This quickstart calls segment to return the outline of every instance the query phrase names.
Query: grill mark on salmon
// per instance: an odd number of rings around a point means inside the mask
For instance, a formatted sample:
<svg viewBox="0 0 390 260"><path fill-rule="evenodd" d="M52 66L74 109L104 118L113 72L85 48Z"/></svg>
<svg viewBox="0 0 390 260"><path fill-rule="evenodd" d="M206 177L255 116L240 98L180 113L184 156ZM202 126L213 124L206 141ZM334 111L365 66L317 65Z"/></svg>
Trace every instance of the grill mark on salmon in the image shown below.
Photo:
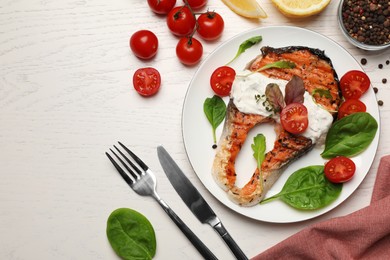
<svg viewBox="0 0 390 260"><path fill-rule="evenodd" d="M229 99L225 121L213 164L212 173L214 179L219 186L227 192L229 198L234 202L242 206L252 206L258 204L290 163L296 160L310 150L314 145L311 140L303 136L290 134L271 118L260 115L242 113L235 106L232 99ZM271 78L290 80L294 74L302 78L306 89L310 94L317 88L329 90L333 98L332 100L316 96L316 101L329 111L335 114L340 103L339 80L330 60L321 50L298 46L280 48L263 47L261 57L256 58L249 66L250 70L255 70L267 64L280 60L286 60L294 62L297 66L293 69L268 69L260 72ZM245 141L250 130L255 126L264 123L275 123L276 139L273 149L266 153L265 158L261 166L261 174L257 168L248 182L242 187L236 187L237 174L235 168L235 161Z"/></svg>

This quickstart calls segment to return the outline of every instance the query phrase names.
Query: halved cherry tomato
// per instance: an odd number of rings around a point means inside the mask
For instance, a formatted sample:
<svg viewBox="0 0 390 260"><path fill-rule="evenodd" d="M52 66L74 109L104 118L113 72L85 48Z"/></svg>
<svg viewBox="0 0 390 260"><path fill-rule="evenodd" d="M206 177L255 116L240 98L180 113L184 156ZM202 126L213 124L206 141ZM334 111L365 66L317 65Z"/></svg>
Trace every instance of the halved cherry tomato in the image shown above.
<svg viewBox="0 0 390 260"><path fill-rule="evenodd" d="M357 99L348 99L344 101L339 108L338 115L338 119L340 119L344 117L345 116L358 112L365 112L366 110L366 106L364 103Z"/></svg>
<svg viewBox="0 0 390 260"><path fill-rule="evenodd" d="M220 96L228 96L230 93L234 79L235 79L236 73L234 69L228 66L221 66L223 67L218 67L212 74L210 79L210 83L211 87L216 94Z"/></svg>
<svg viewBox="0 0 390 260"><path fill-rule="evenodd" d="M206 5L208 0L187 0L187 2L192 9L196 10L201 8ZM184 0L182 1L185 2Z"/></svg>
<svg viewBox="0 0 390 260"><path fill-rule="evenodd" d="M161 77L159 72L155 69L150 67L145 67L147 68L141 68L136 71L133 76L133 85L135 89L140 95L145 96L150 96L155 94L159 90L161 83Z"/></svg>
<svg viewBox="0 0 390 260"><path fill-rule="evenodd" d="M188 38L189 37L184 37L179 40L179 41L176 47L176 54L182 64L189 65L189 66L194 65L199 62L203 54L203 47L201 43L196 39L192 37Z"/></svg>
<svg viewBox="0 0 390 260"><path fill-rule="evenodd" d="M284 129L289 132L293 134L300 134L302 133L307 129L308 125L308 113L307 109L303 104L299 103L291 103L282 109L280 116L281 123Z"/></svg>
<svg viewBox="0 0 390 260"><path fill-rule="evenodd" d="M161 14L168 14L171 9L175 6L176 0L148 0L148 4L151 9L154 13Z"/></svg>
<svg viewBox="0 0 390 260"><path fill-rule="evenodd" d="M197 31L198 33L203 39L211 41L216 39L220 37L223 31L224 27L224 21L222 17L217 13L208 11L209 12L204 13L199 16L197 20L198 24Z"/></svg>
<svg viewBox="0 0 390 260"><path fill-rule="evenodd" d="M176 7L175 7L168 13L167 18L167 25L169 29L174 35L182 37L182 36L186 36L190 35L193 31L195 27L196 23L195 15L192 12L187 6L178 6Z"/></svg>
<svg viewBox="0 0 390 260"><path fill-rule="evenodd" d="M356 171L356 167L354 162L350 159L346 157L342 156L338 156L338 157L333 158L325 164L324 171L326 178L330 181L334 183L342 183L347 181L351 179Z"/></svg>
<svg viewBox="0 0 390 260"><path fill-rule="evenodd" d="M158 48L158 39L154 33L148 30L139 30L132 35L130 39L130 47L133 52L138 58L143 59L150 59L156 55Z"/></svg>
<svg viewBox="0 0 390 260"><path fill-rule="evenodd" d="M364 72L356 70L352 70L343 75L340 81L340 87L343 95L345 99L359 99L368 89L370 85L370 80L368 76Z"/></svg>

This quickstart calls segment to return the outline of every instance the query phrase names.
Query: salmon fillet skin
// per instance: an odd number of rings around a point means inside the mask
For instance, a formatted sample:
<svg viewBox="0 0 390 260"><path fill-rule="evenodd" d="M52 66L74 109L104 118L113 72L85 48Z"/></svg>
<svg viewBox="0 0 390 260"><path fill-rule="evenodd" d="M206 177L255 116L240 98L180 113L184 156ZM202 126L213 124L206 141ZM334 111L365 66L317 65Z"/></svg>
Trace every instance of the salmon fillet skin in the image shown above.
<svg viewBox="0 0 390 260"><path fill-rule="evenodd" d="M239 205L247 207L257 205L290 163L301 157L313 148L314 144L312 140L301 135L294 135L284 130L279 122L272 117L255 114L249 114L238 111L232 96L228 102L226 116L222 133L219 140L212 168L212 175L217 184L226 192L231 201ZM247 69L255 71L267 64L282 60L294 62L296 67L289 69L270 68L256 73L261 73L270 79L280 79L288 81L295 75L303 80L305 90L311 95L315 89L322 89L331 93L332 99L319 95L314 95L315 102L335 117L341 101L341 94L338 77L329 58L320 50L302 46L290 46L282 48L262 47L261 54L248 64ZM237 174L235 168L235 161L251 129L255 126L264 123L274 124L276 138L273 148L265 154L265 158L261 165L261 173L257 167L249 180L242 188L236 185Z"/></svg>

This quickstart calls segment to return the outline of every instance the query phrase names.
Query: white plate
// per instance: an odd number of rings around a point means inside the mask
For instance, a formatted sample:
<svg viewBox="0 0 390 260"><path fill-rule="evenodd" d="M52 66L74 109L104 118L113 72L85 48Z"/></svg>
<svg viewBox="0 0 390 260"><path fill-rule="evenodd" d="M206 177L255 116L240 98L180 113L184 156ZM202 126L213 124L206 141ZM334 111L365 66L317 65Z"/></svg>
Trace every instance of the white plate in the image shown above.
<svg viewBox="0 0 390 260"><path fill-rule="evenodd" d="M342 192L338 199L326 207L318 210L308 211L297 210L277 200L261 205L250 207L240 207L228 199L227 194L214 182L211 172L215 151L212 147L213 142L212 129L203 112L203 103L206 98L214 95L209 84L210 76L214 70L230 61L235 55L240 44L252 36L262 35L263 39L261 43L247 50L230 66L237 70L242 70L246 64L258 55L262 46L280 47L291 46L305 46L324 50L326 54L332 61L339 78L350 69L363 70L355 59L344 49L336 43L328 38L315 32L300 28L283 26L284 27L275 27L259 28L242 33L231 39L220 46L201 64L189 86L184 103L182 114L182 128L185 147L190 162L196 174L208 190L219 200L229 208L245 216L262 221L278 223L286 223L302 221L324 214L340 204L350 196L358 187L368 172L374 159L378 144L380 128L369 148L359 155L352 158L357 168L355 175L352 180L344 184ZM262 125L253 129L249 134L247 140L236 160L237 180L238 187L244 185L256 169L256 163L253 158L250 146L254 136L261 131L266 137L268 150L272 148L275 137L272 125ZM266 197L272 196L280 191L289 176L295 171L303 167L311 165L323 165L325 161L320 155L323 149L316 148L290 165L268 193ZM372 88L360 99L367 105L367 110L379 123L379 112L374 92ZM223 123L217 128L217 138L222 133ZM225 98L226 103L229 98Z"/></svg>

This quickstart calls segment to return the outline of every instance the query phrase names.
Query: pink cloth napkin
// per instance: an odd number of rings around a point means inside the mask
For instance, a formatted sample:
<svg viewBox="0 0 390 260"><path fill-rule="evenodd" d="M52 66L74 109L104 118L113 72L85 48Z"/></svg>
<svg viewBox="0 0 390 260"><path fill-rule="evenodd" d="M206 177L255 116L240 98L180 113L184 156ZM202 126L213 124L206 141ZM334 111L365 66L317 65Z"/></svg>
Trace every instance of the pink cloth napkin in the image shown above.
<svg viewBox="0 0 390 260"><path fill-rule="evenodd" d="M262 253L252 258L252 260L275 259L372 259L390 259L390 155L382 158L380 162L370 205L360 210L345 216L335 218L312 225L290 237Z"/></svg>

